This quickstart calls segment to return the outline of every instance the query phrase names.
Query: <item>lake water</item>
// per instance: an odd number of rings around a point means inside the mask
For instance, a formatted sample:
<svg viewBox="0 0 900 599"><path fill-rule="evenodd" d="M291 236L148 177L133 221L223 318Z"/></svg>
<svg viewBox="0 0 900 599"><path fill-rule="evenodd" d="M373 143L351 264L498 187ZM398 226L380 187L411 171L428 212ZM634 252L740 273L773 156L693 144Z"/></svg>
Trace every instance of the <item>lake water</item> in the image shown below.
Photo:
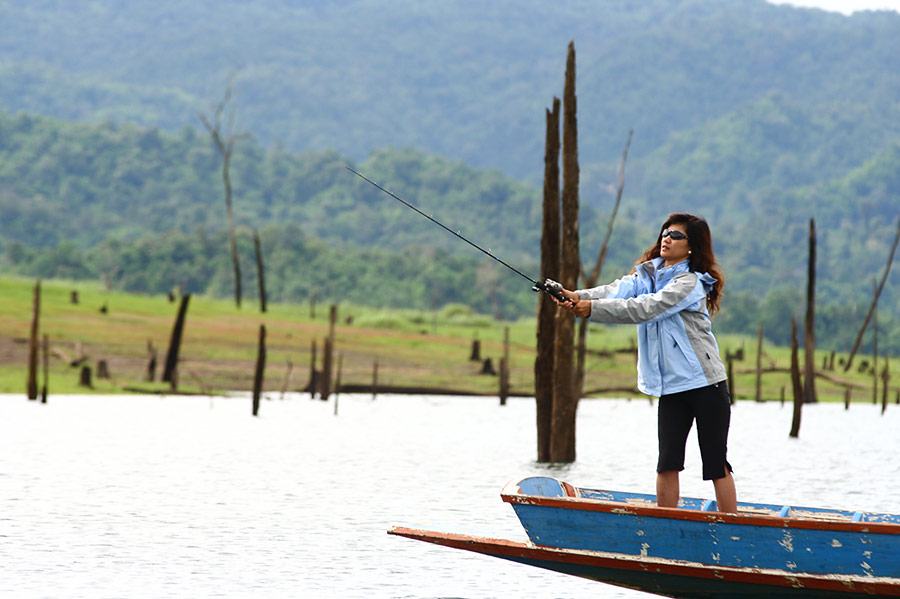
<svg viewBox="0 0 900 599"><path fill-rule="evenodd" d="M515 477L546 473L583 486L654 493L656 411L647 400L593 400L581 402L578 414L578 462L557 467L535 464L534 400L513 399L503 408L493 398L340 396L337 417L332 402L310 401L305 395L263 402L258 419L251 416L250 398L51 396L47 406L25 400L23 396L0 396L0 597L35 598L206 597L299 598L568 597L641 598L647 595L484 556L386 535L388 526L398 525L526 540L513 510L498 497L503 484ZM742 403L734 408L729 458L734 466L740 500L900 512L900 408L891 404L885 416L871 404L805 406L800 440L790 440L791 406ZM682 487L684 495L711 497L712 484L702 482L696 439L692 433Z"/></svg>

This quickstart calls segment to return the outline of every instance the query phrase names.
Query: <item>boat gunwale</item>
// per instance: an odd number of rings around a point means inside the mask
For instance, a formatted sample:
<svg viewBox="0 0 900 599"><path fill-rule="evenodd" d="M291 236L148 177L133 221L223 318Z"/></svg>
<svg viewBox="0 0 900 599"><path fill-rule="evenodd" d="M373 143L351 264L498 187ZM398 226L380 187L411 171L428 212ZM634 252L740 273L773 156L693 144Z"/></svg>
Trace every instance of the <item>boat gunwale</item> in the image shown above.
<svg viewBox="0 0 900 599"><path fill-rule="evenodd" d="M648 572L652 569L659 574L709 579L728 580L734 582L827 591L851 592L879 596L900 596L900 579L888 577L874 577L854 575L816 574L761 568L711 565L694 562L661 558L653 558L599 551L537 545L530 541L524 542L393 526L387 533L448 547L462 549L496 557L523 558L606 568L610 569ZM489 548L494 551L483 550Z"/></svg>
<svg viewBox="0 0 900 599"><path fill-rule="evenodd" d="M519 491L520 478L507 483L501 492L501 498L505 503L575 510L611 513L616 514L715 523L782 528L836 531L869 534L881 534L896 535L900 534L900 523L840 520L802 516L782 516L771 514L745 513L731 513L699 510L688 508L672 508L646 505L642 506L621 501L580 497L553 497L525 494ZM566 483L557 481L562 485L577 489Z"/></svg>

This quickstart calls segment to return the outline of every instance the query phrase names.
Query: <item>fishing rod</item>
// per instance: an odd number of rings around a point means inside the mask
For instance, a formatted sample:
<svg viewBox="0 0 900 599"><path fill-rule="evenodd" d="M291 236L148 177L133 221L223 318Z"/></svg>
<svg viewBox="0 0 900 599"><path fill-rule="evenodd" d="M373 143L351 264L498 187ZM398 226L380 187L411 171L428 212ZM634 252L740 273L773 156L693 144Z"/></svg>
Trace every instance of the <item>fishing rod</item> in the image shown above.
<svg viewBox="0 0 900 599"><path fill-rule="evenodd" d="M351 172L404 205L418 213L489 257L532 283L532 290L536 292L544 291L561 302L566 303L575 303L569 299L562 295L562 285L550 279L540 282L533 279L485 249L465 237L458 231L454 231L431 216L425 213L412 204L345 164L346 168Z"/></svg>

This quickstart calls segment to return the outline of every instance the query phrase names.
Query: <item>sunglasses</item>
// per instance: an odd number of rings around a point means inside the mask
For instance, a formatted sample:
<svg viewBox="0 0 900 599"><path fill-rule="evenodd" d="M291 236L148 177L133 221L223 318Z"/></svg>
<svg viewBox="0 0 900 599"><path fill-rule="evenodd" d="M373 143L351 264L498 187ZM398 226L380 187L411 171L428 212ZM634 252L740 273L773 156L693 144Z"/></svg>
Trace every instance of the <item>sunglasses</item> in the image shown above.
<svg viewBox="0 0 900 599"><path fill-rule="evenodd" d="M686 239L687 235L680 231L672 229L667 229L662 233L661 238L671 237L671 239L675 240L679 240Z"/></svg>

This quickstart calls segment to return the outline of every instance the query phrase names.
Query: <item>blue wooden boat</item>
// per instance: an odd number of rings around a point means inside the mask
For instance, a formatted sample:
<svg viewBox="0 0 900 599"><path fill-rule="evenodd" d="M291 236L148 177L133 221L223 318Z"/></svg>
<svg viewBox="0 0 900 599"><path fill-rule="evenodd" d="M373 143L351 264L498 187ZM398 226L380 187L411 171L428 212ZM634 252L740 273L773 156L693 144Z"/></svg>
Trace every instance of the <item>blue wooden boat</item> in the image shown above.
<svg viewBox="0 0 900 599"><path fill-rule="evenodd" d="M481 553L560 572L671 597L715 599L729 597L808 597L825 598L900 597L900 515L740 502L736 515L717 512L714 501L684 497L677 508L659 508L653 495L579 488L553 478L532 477L506 484L500 495L504 501L512 505L530 540L522 542L394 527L389 533Z"/></svg>

